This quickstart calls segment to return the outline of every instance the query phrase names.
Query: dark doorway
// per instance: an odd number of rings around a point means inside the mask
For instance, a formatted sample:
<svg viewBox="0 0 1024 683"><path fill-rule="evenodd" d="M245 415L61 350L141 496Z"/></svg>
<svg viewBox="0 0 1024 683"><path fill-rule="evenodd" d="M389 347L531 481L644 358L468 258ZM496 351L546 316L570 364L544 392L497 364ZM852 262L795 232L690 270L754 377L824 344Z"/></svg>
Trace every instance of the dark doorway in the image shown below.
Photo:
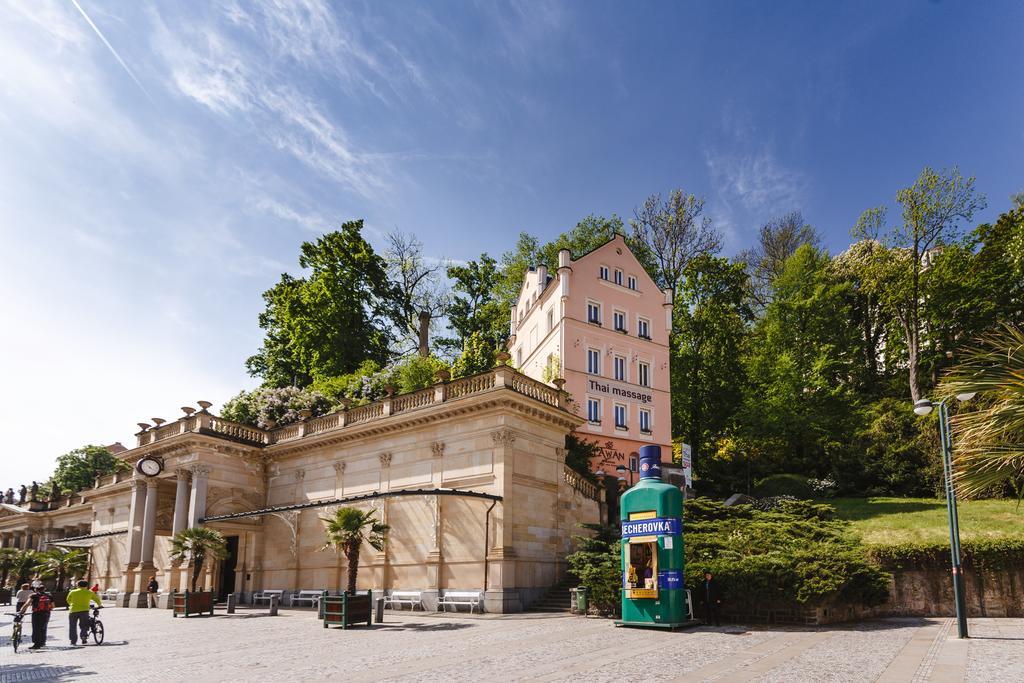
<svg viewBox="0 0 1024 683"><path fill-rule="evenodd" d="M218 602L226 601L227 594L235 592L236 571L239 539L238 536L229 536L225 538L226 544L227 555L221 563L220 578L218 596Z"/></svg>

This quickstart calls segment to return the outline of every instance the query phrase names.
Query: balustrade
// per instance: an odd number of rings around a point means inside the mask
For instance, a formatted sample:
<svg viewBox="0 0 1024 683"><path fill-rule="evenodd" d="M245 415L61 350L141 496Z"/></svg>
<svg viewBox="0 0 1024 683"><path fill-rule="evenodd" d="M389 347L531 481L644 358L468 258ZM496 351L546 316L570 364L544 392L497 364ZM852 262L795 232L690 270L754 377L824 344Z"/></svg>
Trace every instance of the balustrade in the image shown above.
<svg viewBox="0 0 1024 683"><path fill-rule="evenodd" d="M404 413L498 388L509 388L521 394L554 407L562 407L562 392L543 383L520 374L507 367L500 367L491 371L432 386L422 390L357 407L350 410L337 412L270 430L264 430L223 419L206 412L195 413L169 424L138 433L138 446L144 446L182 433L199 432L219 434L229 438L261 445L280 443L339 429L392 415ZM590 498L596 496L596 487L581 479L572 485ZM99 481L101 486L117 482L115 474L111 481L106 476ZM386 402L391 407L385 411Z"/></svg>

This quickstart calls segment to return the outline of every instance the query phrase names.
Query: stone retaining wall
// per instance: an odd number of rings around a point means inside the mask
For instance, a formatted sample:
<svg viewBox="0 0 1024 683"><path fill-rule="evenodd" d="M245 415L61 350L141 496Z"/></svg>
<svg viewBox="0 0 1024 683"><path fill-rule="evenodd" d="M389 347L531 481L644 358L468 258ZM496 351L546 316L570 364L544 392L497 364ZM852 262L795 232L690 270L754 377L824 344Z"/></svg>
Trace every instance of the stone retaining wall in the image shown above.
<svg viewBox="0 0 1024 683"><path fill-rule="evenodd" d="M723 613L723 620L744 623L810 624L818 625L891 616L906 617L953 616L955 612L951 577L948 570L936 569L893 570L889 601L883 605L873 608L836 604L817 606L803 606L798 604L748 605L730 595L727 603L741 603L742 609L734 609L732 604L726 604ZM1011 569L996 571L965 570L965 595L969 617L1024 617L1024 566Z"/></svg>

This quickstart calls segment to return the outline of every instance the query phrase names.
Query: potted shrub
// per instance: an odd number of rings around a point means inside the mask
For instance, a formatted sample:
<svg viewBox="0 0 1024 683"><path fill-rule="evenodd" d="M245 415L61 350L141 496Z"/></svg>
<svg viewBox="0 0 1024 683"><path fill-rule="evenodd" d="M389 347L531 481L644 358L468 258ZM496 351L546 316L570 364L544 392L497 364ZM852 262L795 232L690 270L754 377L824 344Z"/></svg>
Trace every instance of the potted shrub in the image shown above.
<svg viewBox="0 0 1024 683"><path fill-rule="evenodd" d="M191 557L192 564L190 584L191 591L186 590L183 594L172 593L172 616L182 615L186 617L191 614L208 612L213 614L213 591L197 591L197 584L207 557L215 559L223 559L227 554L226 541L221 533L207 527L192 527L178 532L171 540L170 558L174 561L183 561Z"/></svg>
<svg viewBox="0 0 1024 683"><path fill-rule="evenodd" d="M371 623L372 595L370 591L363 595L356 595L356 589L360 550L364 541L379 552L385 545L385 534L390 527L375 518L373 511L363 511L356 508L341 507L329 518L323 518L327 523L326 533L327 541L321 550L332 548L343 553L347 561L347 585L345 593L340 596L325 596L323 607L323 624L325 628L332 624L340 625L345 628L354 623Z"/></svg>

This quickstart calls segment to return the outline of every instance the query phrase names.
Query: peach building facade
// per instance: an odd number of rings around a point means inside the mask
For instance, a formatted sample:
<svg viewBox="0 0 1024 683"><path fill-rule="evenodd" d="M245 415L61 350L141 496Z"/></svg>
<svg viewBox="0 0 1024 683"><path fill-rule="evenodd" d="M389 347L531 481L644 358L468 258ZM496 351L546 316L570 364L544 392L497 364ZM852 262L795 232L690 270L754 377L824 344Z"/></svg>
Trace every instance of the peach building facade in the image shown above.
<svg viewBox="0 0 1024 683"><path fill-rule="evenodd" d="M602 449L593 468L614 475L616 466L623 465L635 472L638 447L647 444L661 444L664 462L672 461L669 359L669 336L672 318L672 291L660 289L630 250L621 234L611 240L575 260L568 249L560 250L557 271L553 274L542 264L527 272L518 300L512 310L509 348L514 365L525 375L550 383L562 378L574 410L585 422L574 431L580 436L597 443Z"/></svg>

